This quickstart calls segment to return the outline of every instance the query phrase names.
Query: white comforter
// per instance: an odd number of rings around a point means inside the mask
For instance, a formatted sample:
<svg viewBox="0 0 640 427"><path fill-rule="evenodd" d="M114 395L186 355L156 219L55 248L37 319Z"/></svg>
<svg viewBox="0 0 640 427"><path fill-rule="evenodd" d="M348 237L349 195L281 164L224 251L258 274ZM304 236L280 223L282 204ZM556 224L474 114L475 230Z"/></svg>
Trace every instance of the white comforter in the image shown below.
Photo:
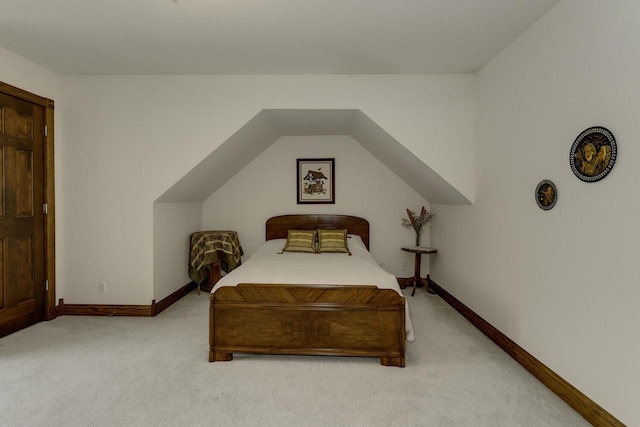
<svg viewBox="0 0 640 427"><path fill-rule="evenodd" d="M284 246L286 239L276 239L265 242L255 253L238 268L221 278L211 292L223 286L234 286L240 283L284 283L340 285L344 284L363 285L374 285L382 289L392 289L403 295L395 277L381 268L366 248L359 236L350 236L348 243L352 256L342 253L329 253L315 254L286 252L282 254L278 254ZM413 342L415 338L410 317L408 304L405 304L405 325L407 341Z"/></svg>

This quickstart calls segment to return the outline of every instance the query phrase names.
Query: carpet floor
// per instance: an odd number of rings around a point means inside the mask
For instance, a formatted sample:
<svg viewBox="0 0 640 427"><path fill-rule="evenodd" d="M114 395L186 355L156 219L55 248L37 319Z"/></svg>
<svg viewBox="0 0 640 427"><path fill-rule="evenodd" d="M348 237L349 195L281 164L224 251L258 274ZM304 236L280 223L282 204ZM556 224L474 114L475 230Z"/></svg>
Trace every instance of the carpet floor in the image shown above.
<svg viewBox="0 0 640 427"><path fill-rule="evenodd" d="M312 356L269 356L236 354L231 362L208 363L208 295L191 293L154 318L63 316L49 322L44 322L0 339L0 425L5 426L372 426L587 426L587 422L438 297L419 290L414 297L408 296L416 340L407 344L406 368L380 366L379 359Z"/></svg>

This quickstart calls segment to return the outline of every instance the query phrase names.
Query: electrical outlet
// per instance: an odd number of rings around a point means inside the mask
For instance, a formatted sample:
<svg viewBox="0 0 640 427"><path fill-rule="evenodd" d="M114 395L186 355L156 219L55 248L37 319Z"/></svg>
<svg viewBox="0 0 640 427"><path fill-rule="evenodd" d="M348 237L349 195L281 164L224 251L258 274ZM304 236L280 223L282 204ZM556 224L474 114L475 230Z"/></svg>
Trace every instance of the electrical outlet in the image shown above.
<svg viewBox="0 0 640 427"><path fill-rule="evenodd" d="M404 262L402 264L402 271L406 271L407 269L407 264L408 263Z"/></svg>
<svg viewBox="0 0 640 427"><path fill-rule="evenodd" d="M98 282L98 293L105 294L106 292L106 282Z"/></svg>

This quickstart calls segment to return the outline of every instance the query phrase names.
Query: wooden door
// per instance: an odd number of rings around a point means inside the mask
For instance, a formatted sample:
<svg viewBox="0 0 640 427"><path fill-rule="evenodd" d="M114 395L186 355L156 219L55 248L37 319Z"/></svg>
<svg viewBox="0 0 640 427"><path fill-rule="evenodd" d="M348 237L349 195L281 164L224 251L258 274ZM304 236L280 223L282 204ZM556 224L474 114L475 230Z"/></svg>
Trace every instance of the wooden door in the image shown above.
<svg viewBox="0 0 640 427"><path fill-rule="evenodd" d="M0 195L0 337L45 319L45 288L44 215L43 211L44 195L44 131L45 109L41 106L5 93L0 93Z"/></svg>

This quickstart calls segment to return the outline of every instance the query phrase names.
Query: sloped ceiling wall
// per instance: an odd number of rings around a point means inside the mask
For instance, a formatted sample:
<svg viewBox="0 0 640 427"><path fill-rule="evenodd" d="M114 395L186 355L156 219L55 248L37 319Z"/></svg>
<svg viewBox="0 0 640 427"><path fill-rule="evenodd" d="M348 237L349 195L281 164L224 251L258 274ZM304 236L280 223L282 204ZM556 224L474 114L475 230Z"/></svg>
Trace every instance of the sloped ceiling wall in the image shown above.
<svg viewBox="0 0 640 427"><path fill-rule="evenodd" d="M353 138L391 170L415 191L431 203L442 204L471 204L470 199L440 176L430 167L361 111L353 109L266 109L261 111L158 198L156 202L201 202L213 193L281 136L322 135L347 135Z"/></svg>

